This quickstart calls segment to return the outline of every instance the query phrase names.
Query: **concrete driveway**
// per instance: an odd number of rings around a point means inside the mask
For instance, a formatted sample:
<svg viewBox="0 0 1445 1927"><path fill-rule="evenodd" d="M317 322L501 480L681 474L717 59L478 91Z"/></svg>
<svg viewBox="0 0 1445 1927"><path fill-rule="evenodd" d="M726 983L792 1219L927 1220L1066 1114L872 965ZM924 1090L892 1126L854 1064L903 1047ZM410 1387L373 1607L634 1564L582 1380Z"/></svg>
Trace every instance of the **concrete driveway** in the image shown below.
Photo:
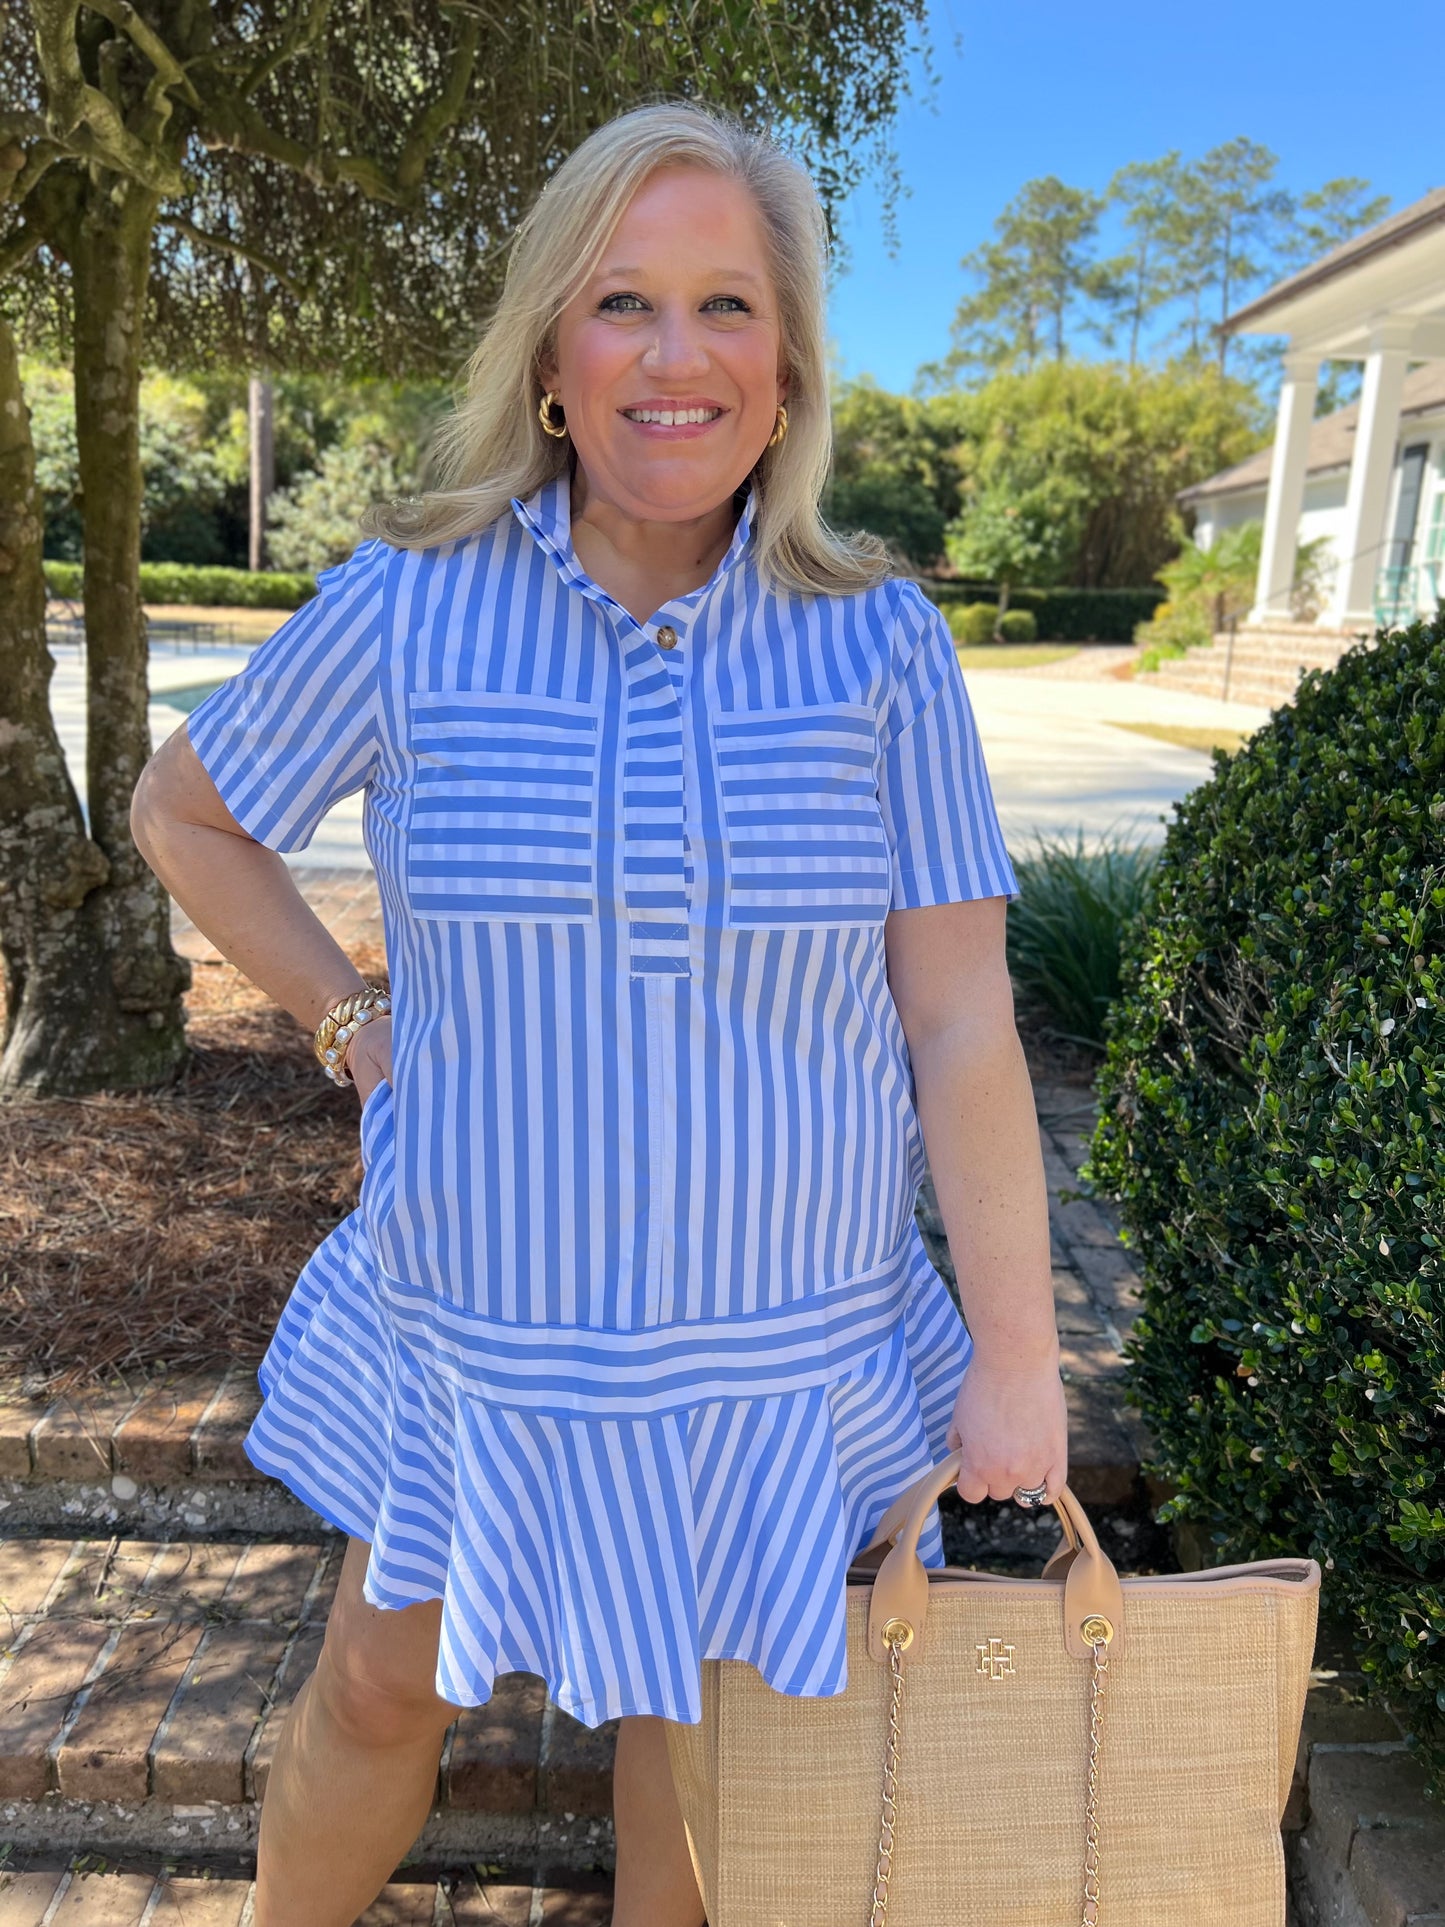
<svg viewBox="0 0 1445 1927"><path fill-rule="evenodd" d="M1267 720L1267 710L1114 679L1098 672L1121 652L1086 652L1066 663L1027 670L968 669L965 674L1006 839L1013 855L1023 855L1036 835L1073 839L1080 829L1090 841L1112 832L1159 841L1170 806L1211 773L1208 752L1163 743L1111 725L1141 722L1251 730ZM167 702L167 692L193 691L236 672L250 653L243 647L195 651L162 642L151 649L151 735L157 744L181 724L194 697L182 694ZM73 777L83 796L85 731L83 674L77 651L61 647L52 689L53 706ZM334 809L307 850L287 859L294 865L341 868L369 866L361 838L361 799L354 796Z"/></svg>

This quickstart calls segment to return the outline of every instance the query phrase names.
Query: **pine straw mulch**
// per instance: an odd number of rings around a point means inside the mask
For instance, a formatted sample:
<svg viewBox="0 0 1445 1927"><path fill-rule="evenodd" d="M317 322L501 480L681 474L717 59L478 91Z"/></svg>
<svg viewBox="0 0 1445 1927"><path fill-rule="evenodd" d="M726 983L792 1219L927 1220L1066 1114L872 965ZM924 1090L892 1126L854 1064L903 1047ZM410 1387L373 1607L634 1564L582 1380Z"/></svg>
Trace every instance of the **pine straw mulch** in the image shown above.
<svg viewBox="0 0 1445 1927"><path fill-rule="evenodd" d="M30 1393L68 1394L103 1383L130 1385L160 1371L212 1370L260 1358L300 1268L317 1244L355 1204L360 1178L357 1097L322 1077L301 1027L227 963L195 963L186 1005L193 1055L177 1082L152 1092L73 1099L18 1099L0 1105L0 1376ZM358 946L354 961L373 979L384 974L384 956Z"/></svg>
<svg viewBox="0 0 1445 1927"><path fill-rule="evenodd" d="M259 1360L299 1271L319 1241L354 1207L360 1180L357 1100L322 1078L301 1028L227 963L195 963L187 1006L192 1058L178 1082L150 1093L0 1103L0 1378L32 1394L67 1395L107 1383L136 1389L152 1373L213 1370ZM1034 1081L1088 1085L1088 1056L1051 1037L1038 1014L1020 1004L1019 1026ZM384 955L358 946L353 961L373 980L385 977Z"/></svg>

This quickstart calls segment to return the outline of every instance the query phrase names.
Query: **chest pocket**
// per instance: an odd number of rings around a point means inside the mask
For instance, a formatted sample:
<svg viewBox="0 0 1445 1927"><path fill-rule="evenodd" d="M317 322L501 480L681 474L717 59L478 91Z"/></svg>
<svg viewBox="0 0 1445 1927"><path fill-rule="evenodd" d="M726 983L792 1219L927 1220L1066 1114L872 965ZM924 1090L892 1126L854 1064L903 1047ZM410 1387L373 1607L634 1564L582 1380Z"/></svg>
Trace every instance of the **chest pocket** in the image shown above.
<svg viewBox="0 0 1445 1927"><path fill-rule="evenodd" d="M818 927L882 922L890 903L890 861L876 783L876 717L869 706L832 703L783 709L716 712L713 721L714 747L720 783L726 869L726 924L734 928Z"/></svg>
<svg viewBox="0 0 1445 1927"><path fill-rule="evenodd" d="M406 879L409 904L417 916L446 919L569 922L593 920L597 913L597 801L601 710L593 705L557 698L499 692L428 690L409 692L409 747L416 760L407 831Z"/></svg>

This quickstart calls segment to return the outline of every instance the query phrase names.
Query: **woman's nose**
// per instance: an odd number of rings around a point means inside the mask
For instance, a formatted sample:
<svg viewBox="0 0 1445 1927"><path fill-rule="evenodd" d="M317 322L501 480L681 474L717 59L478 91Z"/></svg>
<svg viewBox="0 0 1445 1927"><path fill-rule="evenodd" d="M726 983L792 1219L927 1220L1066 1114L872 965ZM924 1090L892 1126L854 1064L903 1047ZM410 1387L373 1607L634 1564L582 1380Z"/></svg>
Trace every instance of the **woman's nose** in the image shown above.
<svg viewBox="0 0 1445 1927"><path fill-rule="evenodd" d="M683 371L694 371L706 365L706 354L700 329L694 317L689 315L664 314L659 315L643 358L647 371L653 375Z"/></svg>

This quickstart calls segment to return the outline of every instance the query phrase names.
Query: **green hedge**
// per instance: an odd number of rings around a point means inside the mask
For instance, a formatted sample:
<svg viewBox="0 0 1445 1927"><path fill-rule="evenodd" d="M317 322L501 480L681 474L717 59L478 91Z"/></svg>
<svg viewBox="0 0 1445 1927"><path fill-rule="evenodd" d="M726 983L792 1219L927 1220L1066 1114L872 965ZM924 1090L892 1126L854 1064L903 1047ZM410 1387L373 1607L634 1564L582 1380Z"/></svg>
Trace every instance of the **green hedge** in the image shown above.
<svg viewBox="0 0 1445 1927"><path fill-rule="evenodd" d="M245 570L164 563L141 563L140 570L141 597L144 603L286 609L297 609L316 592L314 574ZM55 597L79 600L82 593L82 565L46 560L44 570L48 592Z"/></svg>
<svg viewBox="0 0 1445 1927"><path fill-rule="evenodd" d="M1030 643L1037 639L1037 620L1030 610L1008 609L1000 620L996 604L953 602L946 608L945 614L951 634L960 646L980 646L993 642L998 634L1005 643Z"/></svg>
<svg viewBox="0 0 1445 1927"><path fill-rule="evenodd" d="M1150 619L1165 596L1162 588L1152 586L1138 589L1011 589L1010 607L1030 612L1036 617L1038 637L1048 641L1131 641L1137 625ZM989 600L997 606L998 587L984 583L918 578L918 586L946 612L954 604Z"/></svg>
<svg viewBox="0 0 1445 1927"><path fill-rule="evenodd" d="M991 642L994 636L997 618L996 605L985 603L959 603L948 606L944 612L954 641L962 646L977 646Z"/></svg>
<svg viewBox="0 0 1445 1927"><path fill-rule="evenodd" d="M1311 1553L1326 1567L1324 1607L1349 1625L1374 1688L1404 1711L1436 1792L1445 1795L1445 816L1445 618L1352 649L1333 671L1307 674L1294 698L1175 808L1147 911L1128 944L1098 1087L1102 1108L1083 1181L1118 1200L1145 1277L1142 1313L1129 1346L1132 1396L1158 1439L1158 1466L1178 1487L1160 1517L1200 1521L1222 1560Z"/></svg>

